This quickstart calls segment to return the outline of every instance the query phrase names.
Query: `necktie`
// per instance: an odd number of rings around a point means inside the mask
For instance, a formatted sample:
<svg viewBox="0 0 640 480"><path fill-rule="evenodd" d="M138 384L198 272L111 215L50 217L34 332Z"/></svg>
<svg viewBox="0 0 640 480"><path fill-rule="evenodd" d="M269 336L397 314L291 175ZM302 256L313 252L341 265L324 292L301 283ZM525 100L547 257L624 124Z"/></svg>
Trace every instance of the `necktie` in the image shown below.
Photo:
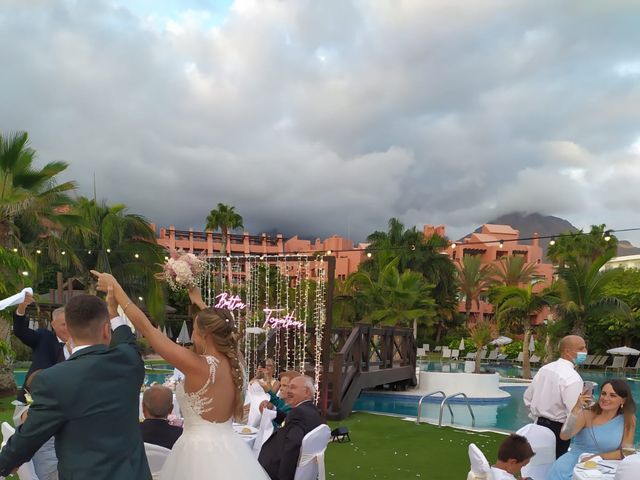
<svg viewBox="0 0 640 480"><path fill-rule="evenodd" d="M57 357L57 362L61 362L65 360L64 350L65 348L65 343L61 342L59 342L59 351Z"/></svg>

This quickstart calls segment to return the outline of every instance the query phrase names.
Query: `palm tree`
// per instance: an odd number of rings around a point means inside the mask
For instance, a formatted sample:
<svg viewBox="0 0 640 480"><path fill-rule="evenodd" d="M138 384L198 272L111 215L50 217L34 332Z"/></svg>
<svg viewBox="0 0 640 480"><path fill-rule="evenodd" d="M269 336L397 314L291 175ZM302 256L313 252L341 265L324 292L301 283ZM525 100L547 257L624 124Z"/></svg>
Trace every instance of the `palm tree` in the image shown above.
<svg viewBox="0 0 640 480"><path fill-rule="evenodd" d="M521 256L508 256L501 258L498 262L491 264L491 273L493 282L500 285L514 287L524 284L530 283L537 270L535 263L527 263L525 257Z"/></svg>
<svg viewBox="0 0 640 480"><path fill-rule="evenodd" d="M388 223L388 228L386 232L377 231L368 236L369 245L368 252L372 257L362 264L360 270L367 272L374 277L392 260L398 258L398 271L402 274L406 269L421 273L427 283L433 285L431 295L437 306L438 318L437 337L439 338L442 329L447 321L453 318L457 309L457 288L455 278L455 266L449 257L441 253L448 245L448 239L435 234L425 238L424 234L413 227L406 230L404 224L397 218L391 218Z"/></svg>
<svg viewBox="0 0 640 480"><path fill-rule="evenodd" d="M615 297L607 296L604 289L621 274L621 270L600 271L606 262L613 257L613 253L608 253L594 260L586 258L580 258L568 266L561 267L558 272L560 283L562 301L557 306L557 313L572 326L572 333L583 336L585 332L585 326L587 322L603 314L616 312L628 316L630 315L630 310L626 303Z"/></svg>
<svg viewBox="0 0 640 480"><path fill-rule="evenodd" d="M355 288L360 299L368 308L364 315L364 319L374 324L407 326L412 324L416 335L418 324L428 323L433 317L435 313L435 303L430 294L432 287L426 284L421 274L407 270L407 271L400 273L397 267L399 259L395 258L386 265L376 280L367 272L358 272L349 277L347 285Z"/></svg>
<svg viewBox="0 0 640 480"><path fill-rule="evenodd" d="M222 203L218 203L217 208L210 211L209 215L207 216L205 229L214 231L220 229L222 234L221 253L230 253L228 238L228 232L235 229L244 228L242 216L235 212L235 207L226 205Z"/></svg>
<svg viewBox="0 0 640 480"><path fill-rule="evenodd" d="M78 256L81 268L77 269L79 276L92 290L93 281L89 273L91 269L112 273L116 276L133 298L143 297L146 305L152 315L156 318L162 318L164 314L164 294L160 282L154 277L160 270L160 264L163 263L164 249L156 243L155 234L146 219L140 215L127 213L127 207L122 204L110 205L80 196L76 203L76 212L83 220L83 224L65 230L62 239L72 246Z"/></svg>
<svg viewBox="0 0 640 480"><path fill-rule="evenodd" d="M548 288L539 293L533 292L534 284L529 284L525 288L521 288L513 286L503 286L498 289L496 297L496 317L499 323L509 318L518 322L521 326L524 332L523 347L523 378L527 379L531 379L531 371L528 344L529 345L531 330L531 318L539 313L546 307L556 305L560 300L557 290L553 287Z"/></svg>
<svg viewBox="0 0 640 480"><path fill-rule="evenodd" d="M465 296L465 312L467 323L469 323L470 313L474 300L479 308L479 296L487 290L489 283L491 271L488 265L482 265L480 257L468 255L465 255L457 265L457 271L458 283L460 291Z"/></svg>
<svg viewBox="0 0 640 480"><path fill-rule="evenodd" d="M481 350L490 343L496 337L495 327L487 321L483 319L484 320L479 320L472 325L468 326L470 342L476 347L475 366L474 373L480 373L481 365Z"/></svg>
<svg viewBox="0 0 640 480"><path fill-rule="evenodd" d="M57 185L56 176L65 170L69 166L64 162L51 162L39 169L33 165L37 153L28 146L28 135L25 131L4 136L0 133L0 246L21 246L20 236L15 220L20 217L23 223L51 226L59 226L64 216L60 208L72 203L67 194L76 187L75 182L65 182Z"/></svg>

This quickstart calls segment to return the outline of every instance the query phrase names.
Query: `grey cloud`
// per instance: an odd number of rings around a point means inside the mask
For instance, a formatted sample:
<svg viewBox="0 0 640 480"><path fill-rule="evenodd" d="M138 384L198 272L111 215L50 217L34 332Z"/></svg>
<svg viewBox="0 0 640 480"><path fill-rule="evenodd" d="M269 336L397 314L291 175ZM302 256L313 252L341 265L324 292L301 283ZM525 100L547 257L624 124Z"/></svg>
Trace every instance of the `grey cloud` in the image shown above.
<svg viewBox="0 0 640 480"><path fill-rule="evenodd" d="M458 7L450 1L236 1L224 21L212 26L206 13L211 3L193 0L163 29L140 16L144 1L133 8L99 0L21 2L6 0L0 7L0 64L7 66L0 80L0 130L27 129L43 160L63 159L71 163L68 176L79 181L81 194L92 194L95 173L99 196L122 202L161 225L201 228L208 211L219 202L234 204L251 232L280 230L289 235L318 236L350 233L355 241L384 226L391 215L401 217L407 224L446 223L456 235L511 209L562 215L578 223L640 224L632 205L640 153L629 148L640 136L637 125L640 85L632 70L621 76L620 64L637 61L639 6L633 1L611 4L596 1L474 2Z"/></svg>

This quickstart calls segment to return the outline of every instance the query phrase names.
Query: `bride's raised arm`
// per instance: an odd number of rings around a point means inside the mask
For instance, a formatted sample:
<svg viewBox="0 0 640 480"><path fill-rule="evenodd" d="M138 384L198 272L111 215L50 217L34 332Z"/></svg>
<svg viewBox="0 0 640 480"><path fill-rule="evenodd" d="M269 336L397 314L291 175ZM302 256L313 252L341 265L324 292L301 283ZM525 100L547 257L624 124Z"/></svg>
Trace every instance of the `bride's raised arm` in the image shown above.
<svg viewBox="0 0 640 480"><path fill-rule="evenodd" d="M202 367L202 358L194 352L175 343L163 334L159 329L155 328L147 317L136 304L132 302L122 287L112 275L91 270L91 272L97 280L97 291L107 292L111 286L116 300L136 329L147 339L154 350L166 361L186 374L199 371Z"/></svg>

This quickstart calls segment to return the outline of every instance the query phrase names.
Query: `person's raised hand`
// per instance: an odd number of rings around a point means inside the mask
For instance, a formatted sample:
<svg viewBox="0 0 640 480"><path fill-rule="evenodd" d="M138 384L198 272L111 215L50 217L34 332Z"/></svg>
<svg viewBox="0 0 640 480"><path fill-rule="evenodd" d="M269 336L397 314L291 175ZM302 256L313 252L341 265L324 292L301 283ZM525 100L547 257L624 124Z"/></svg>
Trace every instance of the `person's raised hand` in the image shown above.
<svg viewBox="0 0 640 480"><path fill-rule="evenodd" d="M113 289L113 287L110 283L107 288L106 302L109 312L111 318L118 317L118 309L117 311L118 306Z"/></svg>
<svg viewBox="0 0 640 480"><path fill-rule="evenodd" d="M110 285L113 289L118 284L117 280L110 274L106 273L102 273L94 270L90 270L91 274L95 277L96 281L96 290L107 293Z"/></svg>
<svg viewBox="0 0 640 480"><path fill-rule="evenodd" d="M28 305L32 304L34 300L32 294L26 293L25 292L25 297L23 302L18 305L17 312L20 315L24 315L27 307L28 307Z"/></svg>

